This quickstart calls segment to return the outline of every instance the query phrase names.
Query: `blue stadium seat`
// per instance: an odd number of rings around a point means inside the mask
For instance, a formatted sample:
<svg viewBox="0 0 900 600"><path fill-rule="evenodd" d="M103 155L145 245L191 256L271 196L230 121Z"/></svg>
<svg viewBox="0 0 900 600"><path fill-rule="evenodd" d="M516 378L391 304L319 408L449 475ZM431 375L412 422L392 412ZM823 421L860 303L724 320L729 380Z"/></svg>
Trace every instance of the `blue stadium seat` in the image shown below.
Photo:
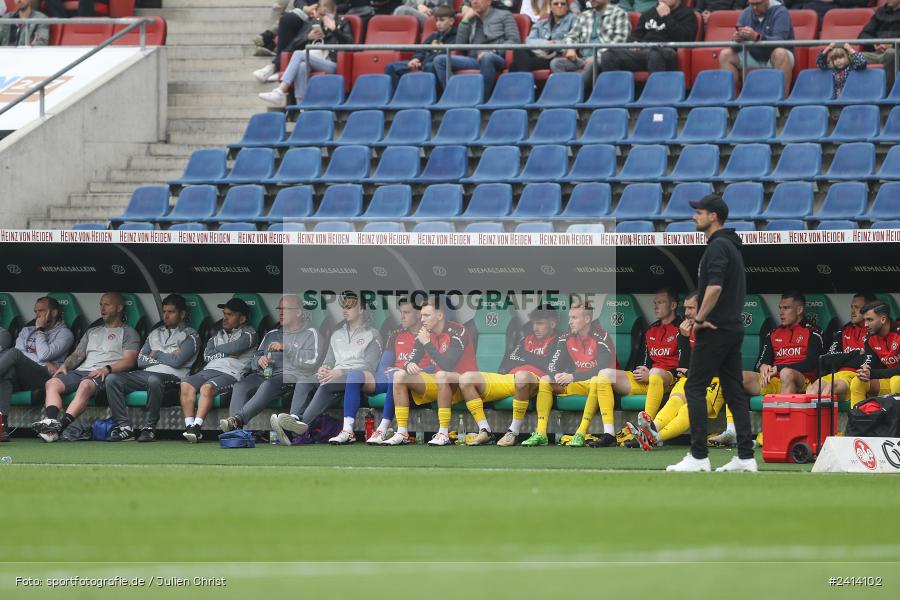
<svg viewBox="0 0 900 600"><path fill-rule="evenodd" d="M624 182L629 181L636 181L656 180L665 175L667 168L667 151L665 146L659 145L650 145L646 146L637 146L631 149L621 170L612 180Z"/></svg>
<svg viewBox="0 0 900 600"><path fill-rule="evenodd" d="M780 143L807 142L817 142L826 136L828 128L829 118L828 108L821 106L810 105L794 107L789 114L782 130L772 141Z"/></svg>
<svg viewBox="0 0 900 600"><path fill-rule="evenodd" d="M448 183L431 185L426 188L423 194L415 213L407 220L414 221L440 219L453 219L459 216L462 210L463 202L463 189L461 185Z"/></svg>
<svg viewBox="0 0 900 600"><path fill-rule="evenodd" d="M843 182L832 184L829 188L822 205L818 212L806 217L807 221L841 220L848 219L857 219L865 212L868 198L868 189L866 183L856 182Z"/></svg>
<svg viewBox="0 0 900 600"><path fill-rule="evenodd" d="M273 185L290 185L300 183L308 183L315 182L321 174L321 151L314 147L290 148L283 157L278 170L272 178L264 179L261 183Z"/></svg>
<svg viewBox="0 0 900 600"><path fill-rule="evenodd" d="M683 147L671 175L658 178L662 181L709 181L717 175L719 167L719 146L712 144L702 144Z"/></svg>
<svg viewBox="0 0 900 600"><path fill-rule="evenodd" d="M723 70L707 70L699 72L691 88L689 96L683 101L674 105L689 108L703 106L725 106L733 99L734 89L734 80L731 72Z"/></svg>
<svg viewBox="0 0 900 600"><path fill-rule="evenodd" d="M501 75L497 81L490 99L477 107L484 110L493 110L507 108L522 108L534 101L534 78L531 72L508 72Z"/></svg>
<svg viewBox="0 0 900 600"><path fill-rule="evenodd" d="M257 227L254 223L248 222L228 222L220 225L218 229L220 231L229 231L233 232L244 231L256 231Z"/></svg>
<svg viewBox="0 0 900 600"><path fill-rule="evenodd" d="M660 212L662 197L662 189L659 183L631 183L624 188L617 204L612 213L612 218L618 221L644 219L658 217Z"/></svg>
<svg viewBox="0 0 900 600"><path fill-rule="evenodd" d="M629 124L629 115L627 110L622 108L604 108L593 111L580 137L568 143L575 145L600 144L614 144L621 143L627 135Z"/></svg>
<svg viewBox="0 0 900 600"><path fill-rule="evenodd" d="M257 185L242 185L229 188L219 212L216 214L201 220L205 222L246 222L259 220L263 214L265 192L264 187Z"/></svg>
<svg viewBox="0 0 900 600"><path fill-rule="evenodd" d="M569 225L566 230L566 233L605 233L605 226L601 223L575 223Z"/></svg>
<svg viewBox="0 0 900 600"><path fill-rule="evenodd" d="M373 146L393 146L398 145L421 146L431 137L431 115L428 110L420 109L399 110L394 116L389 132L382 140L369 144Z"/></svg>
<svg viewBox="0 0 900 600"><path fill-rule="evenodd" d="M183 223L176 223L171 225L168 229L171 231L204 231L208 229L203 223L195 222L185 222Z"/></svg>
<svg viewBox="0 0 900 600"><path fill-rule="evenodd" d="M446 233L450 233L455 231L453 224L446 221L433 221L429 222L424 222L416 224L413 229L413 232Z"/></svg>
<svg viewBox="0 0 900 600"><path fill-rule="evenodd" d="M381 222L373 222L365 224L361 231L366 232L385 232L392 233L405 231L405 230L402 224L394 221L383 221Z"/></svg>
<svg viewBox="0 0 900 600"><path fill-rule="evenodd" d="M155 226L153 223L140 221L126 221L119 225L118 229L123 230L132 230L136 231L141 230L154 230Z"/></svg>
<svg viewBox="0 0 900 600"><path fill-rule="evenodd" d="M390 101L392 89L390 77L384 74L363 74L356 79L351 89L349 97L340 105L333 108L333 110L344 111L351 111L372 109L384 106Z"/></svg>
<svg viewBox="0 0 900 600"><path fill-rule="evenodd" d="M873 223L870 227L870 229L900 229L900 220L893 220L891 221L880 221Z"/></svg>
<svg viewBox="0 0 900 600"><path fill-rule="evenodd" d="M519 173L520 155L519 147L513 146L490 146L484 151L472 176L461 179L462 183L477 183L507 181L514 180Z"/></svg>
<svg viewBox="0 0 900 600"><path fill-rule="evenodd" d="M857 229L857 225L854 221L848 220L832 220L820 222L816 228L818 230L850 230Z"/></svg>
<svg viewBox="0 0 900 600"><path fill-rule="evenodd" d="M181 192L172 211L168 214L155 220L161 222L190 221L198 221L210 217L215 213L217 200L217 189L211 185L199 185L184 188Z"/></svg>
<svg viewBox="0 0 900 600"><path fill-rule="evenodd" d="M569 221L605 218L609 216L611 205L611 186L607 183L592 183L579 183L573 188L563 211L559 214L558 219Z"/></svg>
<svg viewBox="0 0 900 600"><path fill-rule="evenodd" d="M784 74L779 69L755 69L748 72L742 86L739 96L733 101L727 102L727 106L745 107L750 106L765 106L770 107L784 101Z"/></svg>
<svg viewBox="0 0 900 600"><path fill-rule="evenodd" d="M880 221L900 219L900 183L896 182L889 182L881 185L874 199L871 209L859 217L858 220L873 221Z"/></svg>
<svg viewBox="0 0 900 600"><path fill-rule="evenodd" d="M582 147L576 156L571 169L561 180L567 182L582 182L599 181L614 178L617 164L615 146L598 144L599 145L587 145Z"/></svg>
<svg viewBox="0 0 900 600"><path fill-rule="evenodd" d="M756 182L745 181L726 185L722 195L724 201L729 208L729 224L732 218L736 220L745 219L757 219L762 211L764 193L763 184Z"/></svg>
<svg viewBox="0 0 900 600"><path fill-rule="evenodd" d="M731 130L724 141L731 144L769 142L774 138L776 131L776 109L771 106L751 106L740 109L735 119Z"/></svg>
<svg viewBox="0 0 900 600"><path fill-rule="evenodd" d="M512 186L505 183L486 183L477 186L473 192L467 208L460 216L460 220L467 220L500 218L509 215L512 205Z"/></svg>
<svg viewBox="0 0 900 600"><path fill-rule="evenodd" d="M271 148L243 148L238 154L229 174L217 183L230 185L248 183L259 183L273 176L275 168L275 151Z"/></svg>
<svg viewBox="0 0 900 600"><path fill-rule="evenodd" d="M816 105L823 105L833 97L833 77L830 71L814 68L800 71L793 85L791 93L788 98L777 104L781 106Z"/></svg>
<svg viewBox="0 0 900 600"><path fill-rule="evenodd" d="M452 145L448 146L436 146L429 156L425 167L421 173L416 179L416 183L421 184L455 182L466 176L468 167L467 147L459 145Z"/></svg>
<svg viewBox="0 0 900 600"><path fill-rule="evenodd" d="M634 221L629 221L617 223L615 229L615 233L651 233L655 232L655 227L652 221L642 220L638 220Z"/></svg>
<svg viewBox="0 0 900 600"><path fill-rule="evenodd" d="M316 223L312 230L314 232L345 232L349 233L354 231L353 225L345 221L325 221Z"/></svg>
<svg viewBox="0 0 900 600"><path fill-rule="evenodd" d="M623 107L634 100L634 77L632 72L626 71L610 71L599 73L590 97L584 103L580 103L575 106L581 109L589 109Z"/></svg>
<svg viewBox="0 0 900 600"><path fill-rule="evenodd" d="M414 108L427 108L436 101L436 79L433 73L419 72L411 72L403 75L400 79L396 89L390 101L380 108L391 110L398 110Z"/></svg>
<svg viewBox="0 0 900 600"><path fill-rule="evenodd" d="M300 231L306 231L306 226L304 223L294 222L275 222L268 226L267 231L277 232Z"/></svg>
<svg viewBox="0 0 900 600"><path fill-rule="evenodd" d="M464 230L465 233L503 233L503 227L502 223L496 222L485 221L483 222L475 222L467 225Z"/></svg>
<svg viewBox="0 0 900 600"><path fill-rule="evenodd" d="M766 220L801 219L811 214L814 200L814 185L810 182L785 182L777 185L773 190L768 207L760 214L759 219Z"/></svg>
<svg viewBox="0 0 900 600"><path fill-rule="evenodd" d="M369 175L371 150L366 146L356 145L340 146L334 150L326 172L318 179L316 183L334 183L357 182L364 180Z"/></svg>
<svg viewBox="0 0 900 600"><path fill-rule="evenodd" d="M624 144L663 144L672 141L675 137L678 124L678 114L676 108L666 107L644 108L639 114L634 129L629 137L624 140Z"/></svg>
<svg viewBox="0 0 900 600"><path fill-rule="evenodd" d="M888 115L883 128L879 133L868 141L880 144L896 144L900 143L900 106L894 106Z"/></svg>
<svg viewBox="0 0 900 600"><path fill-rule="evenodd" d="M267 215L259 219L266 222L303 220L311 215L313 211L313 191L311 187L303 185L283 188L279 190Z"/></svg>
<svg viewBox="0 0 900 600"><path fill-rule="evenodd" d="M101 230L107 230L109 227L107 223L93 222L88 222L86 223L80 223L74 224L70 229L78 231Z"/></svg>
<svg viewBox="0 0 900 600"><path fill-rule="evenodd" d="M527 222L523 223L519 223L514 230L515 233L554 233L554 228L552 223L546 222Z"/></svg>
<svg viewBox="0 0 900 600"><path fill-rule="evenodd" d="M561 189L558 183L530 183L525 186L509 219L514 220L545 219L554 219L561 210Z"/></svg>
<svg viewBox="0 0 900 600"><path fill-rule="evenodd" d="M325 144L329 146L364 145L373 145L384 137L384 113L380 110L356 110L349 115L340 137Z"/></svg>
<svg viewBox="0 0 900 600"><path fill-rule="evenodd" d="M203 149L192 152L184 172L179 179L168 181L169 185L183 185L204 184L221 180L226 175L226 151L222 149Z"/></svg>
<svg viewBox="0 0 900 600"><path fill-rule="evenodd" d="M240 142L228 145L228 147L237 149L247 147L272 147L285 139L285 112L266 112L252 115L250 119Z"/></svg>
<svg viewBox="0 0 900 600"><path fill-rule="evenodd" d="M412 181L419 174L420 160L420 149L412 146L390 146L385 149L373 175L363 180L367 183L404 183Z"/></svg>
<svg viewBox="0 0 900 600"><path fill-rule="evenodd" d="M819 144L807 143L786 144L775 168L768 177L767 175L760 180L767 181L812 180L821 173L822 151Z"/></svg>
<svg viewBox="0 0 900 600"><path fill-rule="evenodd" d="M411 211L412 201L411 188L407 185L384 185L377 188L374 193L367 209L360 219L369 221L380 219L394 220L407 217Z"/></svg>
<svg viewBox="0 0 900 600"><path fill-rule="evenodd" d="M568 108L583 102L584 84L581 73L569 72L552 73L546 81L542 92L537 101L526 105L527 109L538 109L542 110L554 108Z"/></svg>
<svg viewBox="0 0 900 600"><path fill-rule="evenodd" d="M718 177L714 178L715 181L741 181L754 180L765 176L769 173L771 158L771 147L767 144L737 144L732 148L732 152L726 165Z"/></svg>
<svg viewBox="0 0 900 600"><path fill-rule="evenodd" d="M709 183L697 182L688 182L686 183L680 183L674 186L665 209L660 215L660 219L670 221L689 219L694 215L695 211L688 203L697 200L713 192L713 186Z"/></svg>
<svg viewBox="0 0 900 600"><path fill-rule="evenodd" d="M689 233L696 232L696 224L692 221L675 221L667 224L665 231L667 233Z"/></svg>
<svg viewBox="0 0 900 600"><path fill-rule="evenodd" d="M109 218L112 223L128 221L152 221L164 215L168 211L169 199L169 190L167 186L159 185L155 186L140 186L132 194L128 205L122 214Z"/></svg>
<svg viewBox="0 0 900 600"><path fill-rule="evenodd" d="M875 148L874 144L863 142L839 144L835 155L827 172L816 178L817 180L838 181L854 181L871 178L875 170Z"/></svg>
<svg viewBox="0 0 900 600"><path fill-rule="evenodd" d="M455 108L473 108L483 103L484 89L484 81L480 74L455 74L448 79L447 85L439 101L432 106L432 110L447 110Z"/></svg>
<svg viewBox="0 0 900 600"><path fill-rule="evenodd" d="M492 146L518 144L528 136L528 119L527 112L522 109L503 109L495 111L491 114L483 134L471 144L477 146Z"/></svg>
<svg viewBox="0 0 900 600"><path fill-rule="evenodd" d="M329 110L309 110L300 113L290 136L285 140L272 145L277 148L327 145L333 139L335 115Z"/></svg>
<svg viewBox="0 0 900 600"><path fill-rule="evenodd" d="M423 142L422 146L457 145L468 145L474 142L480 135L481 114L477 109L469 108L458 108L449 110L445 113L435 136L430 140Z"/></svg>
<svg viewBox="0 0 900 600"><path fill-rule="evenodd" d="M568 147L561 145L542 145L533 147L531 152L521 173L513 179L517 182L550 182L562 180L565 176L568 169Z"/></svg>
<svg viewBox="0 0 900 600"><path fill-rule="evenodd" d="M900 180L900 145L894 145L888 152L881 166L876 175L869 178L871 179L885 181L895 181Z"/></svg>
<svg viewBox="0 0 900 600"><path fill-rule="evenodd" d="M333 185L327 188L322 198L321 203L316 213L307 219L311 220L324 220L351 219L360 215L362 211L363 201L363 193L361 185L351 184Z"/></svg>
<svg viewBox="0 0 900 600"><path fill-rule="evenodd" d="M732 228L736 231L756 231L756 228L753 222L743 221L727 221L726 227Z"/></svg>
<svg viewBox="0 0 900 600"><path fill-rule="evenodd" d="M894 106L900 104L900 79L896 79L892 88L886 97L876 102L876 104L881 104Z"/></svg>
<svg viewBox="0 0 900 600"><path fill-rule="evenodd" d="M542 110L532 133L523 143L530 145L551 144L568 144L577 136L577 112L573 109L559 108Z"/></svg>
<svg viewBox="0 0 900 600"><path fill-rule="evenodd" d="M875 105L851 105L843 108L837 123L831 134L821 141L838 143L867 141L877 136L880 129L880 114L879 107Z"/></svg>
<svg viewBox="0 0 900 600"><path fill-rule="evenodd" d="M683 129L676 139L668 143L689 144L722 143L727 130L728 111L723 107L710 107L700 107L692 109L688 115Z"/></svg>
<svg viewBox="0 0 900 600"><path fill-rule="evenodd" d="M805 221L798 219L780 219L770 221L766 224L765 229L767 231L786 231L803 230L807 229Z"/></svg>
<svg viewBox="0 0 900 600"><path fill-rule="evenodd" d="M330 111L345 101L345 86L343 77L339 75L330 75L326 74L310 78L305 95L298 105L287 106L287 111L298 110L308 111L313 110L325 110Z"/></svg>
<svg viewBox="0 0 900 600"><path fill-rule="evenodd" d="M841 95L828 101L828 105L843 105L876 103L883 99L885 94L886 80L884 69L872 68L874 69L852 70L848 76Z"/></svg>
<svg viewBox="0 0 900 600"><path fill-rule="evenodd" d="M684 74L680 71L661 71L650 74L638 100L624 104L629 108L662 107L670 107L678 105L684 99L685 87Z"/></svg>

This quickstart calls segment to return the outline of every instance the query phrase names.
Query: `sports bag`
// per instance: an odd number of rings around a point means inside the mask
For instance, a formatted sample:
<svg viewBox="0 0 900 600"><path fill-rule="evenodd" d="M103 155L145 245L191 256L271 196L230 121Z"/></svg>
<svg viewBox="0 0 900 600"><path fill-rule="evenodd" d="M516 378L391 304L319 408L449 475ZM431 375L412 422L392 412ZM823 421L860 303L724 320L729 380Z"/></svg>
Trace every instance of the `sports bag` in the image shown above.
<svg viewBox="0 0 900 600"><path fill-rule="evenodd" d="M252 432L241 429L237 429L232 431L220 434L219 436L220 447L225 448L255 448L256 443Z"/></svg>
<svg viewBox="0 0 900 600"><path fill-rule="evenodd" d="M888 395L868 399L858 404L848 412L848 425L845 435L849 436L874 437L900 437L900 395Z"/></svg>
<svg viewBox="0 0 900 600"><path fill-rule="evenodd" d="M105 441L109 439L110 433L115 426L115 421L111 418L106 419L98 419L94 421L92 428L92 438L96 441Z"/></svg>

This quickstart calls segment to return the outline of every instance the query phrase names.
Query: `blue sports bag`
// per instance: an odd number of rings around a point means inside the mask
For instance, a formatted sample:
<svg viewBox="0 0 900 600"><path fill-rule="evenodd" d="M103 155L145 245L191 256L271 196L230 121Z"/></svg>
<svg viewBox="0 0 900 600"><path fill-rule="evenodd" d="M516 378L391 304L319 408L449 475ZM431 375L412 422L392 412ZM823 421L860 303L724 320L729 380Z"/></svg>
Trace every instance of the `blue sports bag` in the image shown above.
<svg viewBox="0 0 900 600"><path fill-rule="evenodd" d="M241 429L237 429L232 431L220 434L219 437L220 447L225 448L255 448L255 440L252 432Z"/></svg>

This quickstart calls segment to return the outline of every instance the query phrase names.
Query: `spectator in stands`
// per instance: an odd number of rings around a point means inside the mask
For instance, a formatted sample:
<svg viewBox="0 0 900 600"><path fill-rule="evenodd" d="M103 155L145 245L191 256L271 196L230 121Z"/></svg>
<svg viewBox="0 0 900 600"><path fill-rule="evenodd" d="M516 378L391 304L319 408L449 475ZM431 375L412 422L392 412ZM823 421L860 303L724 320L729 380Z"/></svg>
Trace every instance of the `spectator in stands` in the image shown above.
<svg viewBox="0 0 900 600"><path fill-rule="evenodd" d="M13 348L7 330L0 328L0 359L0 414L9 415L12 391L42 389L68 353L74 340L73 335L61 318L61 310L57 301L49 297L41 297L35 302L34 311L35 318L34 323L23 328L20 332ZM4 432L0 431L0 442L5 437Z"/></svg>
<svg viewBox="0 0 900 600"><path fill-rule="evenodd" d="M550 0L550 15L537 21L533 26L526 40L526 44L560 43L568 34L576 21L576 15L570 11L568 0ZM513 63L509 70L514 71L532 71L540 69L549 69L551 60L558 56L558 51L539 49L533 50L515 50L513 54ZM524 0L523 7L531 2Z"/></svg>
<svg viewBox="0 0 900 600"><path fill-rule="evenodd" d="M434 60L439 51L432 51L418 50L410 61L398 61L390 63L385 69L385 73L391 77L393 87L396 88L401 76L409 72L426 72L434 74ZM455 26L455 16L452 8L442 5L436 7L432 13L435 19L436 30L422 41L423 44L433 45L450 44L455 42L457 33Z"/></svg>
<svg viewBox="0 0 900 600"><path fill-rule="evenodd" d="M332 73L336 71L336 51L309 50L309 64L306 63L306 50L297 50L293 54L277 88L269 92L258 94L261 99L277 107L286 107L287 94L293 84L295 96L299 104L305 92L310 70ZM304 46L321 43L328 44L349 44L354 42L350 22L337 16L335 12L335 0L320 0L316 7L316 18L311 20Z"/></svg>
<svg viewBox="0 0 900 600"><path fill-rule="evenodd" d="M791 10L813 10L818 14L820 23L824 17L825 13L832 9L865 7L869 5L869 0L784 0L784 5Z"/></svg>
<svg viewBox="0 0 900 600"><path fill-rule="evenodd" d="M275 400L293 394L292 409L307 402L317 387L316 370L321 360L324 347L320 333L309 323L309 318L296 295L288 294L281 297L278 307L279 327L268 332L263 339L254 357L252 372L235 385L229 409L230 416L219 421L221 431L229 431L242 428ZM290 445L290 438L286 436L279 441L285 445ZM278 431L274 423L278 415L272 415L272 429Z"/></svg>
<svg viewBox="0 0 900 600"><path fill-rule="evenodd" d="M151 442L156 440L155 430L160 417L160 410L165 394L177 390L182 379L187 376L200 351L200 341L198 333L186 323L187 307L185 299L181 295L173 294L162 299L162 324L149 334L138 356L137 363L138 370L110 375L107 379L107 399L115 424L108 439L113 442L130 440L136 436L126 410L125 396L132 392L142 390L147 392L147 414L145 423L137 436L138 442Z"/></svg>
<svg viewBox="0 0 900 600"><path fill-rule="evenodd" d="M49 42L49 25L22 24L4 26L0 27L0 46L15 46L19 47L36 46L46 46ZM6 14L3 18L44 19L47 15L34 9L32 5L35 0L15 0L16 10Z"/></svg>
<svg viewBox="0 0 900 600"><path fill-rule="evenodd" d="M261 34L253 41L257 46L264 47L274 39L274 57L271 62L264 67L253 72L254 77L262 83L278 81L278 73L281 69L281 54L303 49L308 41L307 37L313 24L317 17L317 5L308 3L307 0L294 0L293 8L282 13L278 20L277 31L268 31Z"/></svg>
<svg viewBox="0 0 900 600"><path fill-rule="evenodd" d="M900 38L900 0L885 0L885 4L879 7L858 36L859 39L879 39ZM876 44L863 47L863 56L868 64L883 64L889 90L893 87L895 75L895 57L894 48L888 44Z"/></svg>
<svg viewBox="0 0 900 600"><path fill-rule="evenodd" d="M519 13L528 16L531 20L535 24L542 20L548 18L551 13L551 0L522 0ZM576 0L568 3L569 12L577 16L581 11L581 4Z"/></svg>
<svg viewBox="0 0 900 600"><path fill-rule="evenodd" d="M708 21L710 13L717 11L743 10L747 5L747 0L696 0L694 4L694 9L701 14L704 24Z"/></svg>
<svg viewBox="0 0 900 600"><path fill-rule="evenodd" d="M511 13L506 10L498 10L492 7L490 0L472 0L471 6L464 6L456 40L456 44L520 44L519 30ZM449 61L453 71L468 69L479 69L484 80L484 91L486 99L492 91L497 74L506 66L503 54L485 49L476 49L468 52L468 55L452 56ZM442 54L436 57L434 63L435 72L441 87L446 87L447 65L447 56Z"/></svg>
<svg viewBox="0 0 900 600"><path fill-rule="evenodd" d="M618 7L627 12L635 12L643 14L644 13L658 5L658 0L618 0Z"/></svg>
<svg viewBox="0 0 900 600"><path fill-rule="evenodd" d="M627 13L618 5L610 4L608 0L594 0L590 3L591 7L580 14L562 43L621 43L626 41L630 32L630 21ZM605 50L600 48L598 56L591 49L581 50L567 49L562 57L554 58L550 63L550 67L553 72L572 71L583 68L583 75L586 87L592 82L593 74L592 64L596 61L599 71L601 55Z"/></svg>
<svg viewBox="0 0 900 600"><path fill-rule="evenodd" d="M337 14L344 15L354 15L360 17L364 23L373 16L377 14L388 15L392 14L396 8L400 5L401 0L341 0L337 5Z"/></svg>
<svg viewBox="0 0 900 600"><path fill-rule="evenodd" d="M126 324L123 316L125 303L121 295L116 292L104 293L100 300L101 323L89 329L81 339L76 348L45 384L45 418L31 425L40 438L47 442L57 441L61 432L73 422L87 408L88 402L104 387L107 375L131 370L135 367L140 343L139 333ZM58 419L63 403L63 396L74 391L76 396L66 408L62 417Z"/></svg>
<svg viewBox="0 0 900 600"><path fill-rule="evenodd" d="M108 0L79 0L78 10L76 16L80 17L84 17L105 16L103 15L97 15L95 8L95 4L109 4Z"/></svg>
<svg viewBox="0 0 900 600"><path fill-rule="evenodd" d="M393 15L415 16L420 24L423 28L429 17L437 17L435 10L440 7L448 8L453 15L452 0L403 0L402 4L395 9Z"/></svg>
<svg viewBox="0 0 900 600"><path fill-rule="evenodd" d="M834 93L833 97L837 98L841 95L848 75L851 70L862 70L866 69L867 64L861 53L855 52L849 44L838 46L832 43L818 53L816 60L816 64L819 69L832 71L833 77L833 85Z"/></svg>
<svg viewBox="0 0 900 600"><path fill-rule="evenodd" d="M748 0L748 7L741 12L732 41L748 45L746 68L773 68L781 70L784 74L785 90L789 90L792 79L794 60L793 52L785 47L757 46L752 42L778 40L795 40L793 28L788 10L776 0ZM722 50L719 56L720 69L731 71L734 76L735 86L739 84L742 67L741 59L742 53L740 49L727 48Z"/></svg>
<svg viewBox="0 0 900 600"><path fill-rule="evenodd" d="M694 12L679 0L661 0L657 6L643 13L636 29L631 32L628 41L646 43L687 42L694 41L697 35L697 22ZM648 49L641 48L619 49L610 49L602 56L602 70L607 71L621 70L634 72L641 71L655 72L678 70L677 53L675 49L663 47Z"/></svg>
<svg viewBox="0 0 900 600"><path fill-rule="evenodd" d="M201 427L206 416L211 408L216 395L228 395L234 386L249 368L257 343L257 333L247 322L250 310L246 302L238 298L232 298L224 304L217 305L223 310L222 329L209 339L203 354L206 364L203 370L181 380L180 388L180 399L185 421L185 429L183 436L189 443L198 443L202 438ZM195 417L195 402L197 407Z"/></svg>

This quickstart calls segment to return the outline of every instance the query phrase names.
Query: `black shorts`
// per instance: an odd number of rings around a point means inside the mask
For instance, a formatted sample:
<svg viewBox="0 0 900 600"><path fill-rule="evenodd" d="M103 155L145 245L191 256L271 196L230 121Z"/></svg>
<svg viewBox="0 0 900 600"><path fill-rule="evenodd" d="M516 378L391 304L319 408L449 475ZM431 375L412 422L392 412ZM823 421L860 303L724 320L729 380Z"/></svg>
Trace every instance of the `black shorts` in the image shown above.
<svg viewBox="0 0 900 600"><path fill-rule="evenodd" d="M103 390L106 382L98 377L92 378L88 377L89 371L77 371L70 371L63 375L63 374L56 375L56 378L60 379L64 384L65 388L63 392L64 395L76 391L83 380L89 379L95 383L98 392L99 391Z"/></svg>
<svg viewBox="0 0 900 600"><path fill-rule="evenodd" d="M209 384L216 388L218 394L224 394L230 392L237 381L236 377L215 370L205 369L182 380L183 382L188 384L198 390L205 384Z"/></svg>

